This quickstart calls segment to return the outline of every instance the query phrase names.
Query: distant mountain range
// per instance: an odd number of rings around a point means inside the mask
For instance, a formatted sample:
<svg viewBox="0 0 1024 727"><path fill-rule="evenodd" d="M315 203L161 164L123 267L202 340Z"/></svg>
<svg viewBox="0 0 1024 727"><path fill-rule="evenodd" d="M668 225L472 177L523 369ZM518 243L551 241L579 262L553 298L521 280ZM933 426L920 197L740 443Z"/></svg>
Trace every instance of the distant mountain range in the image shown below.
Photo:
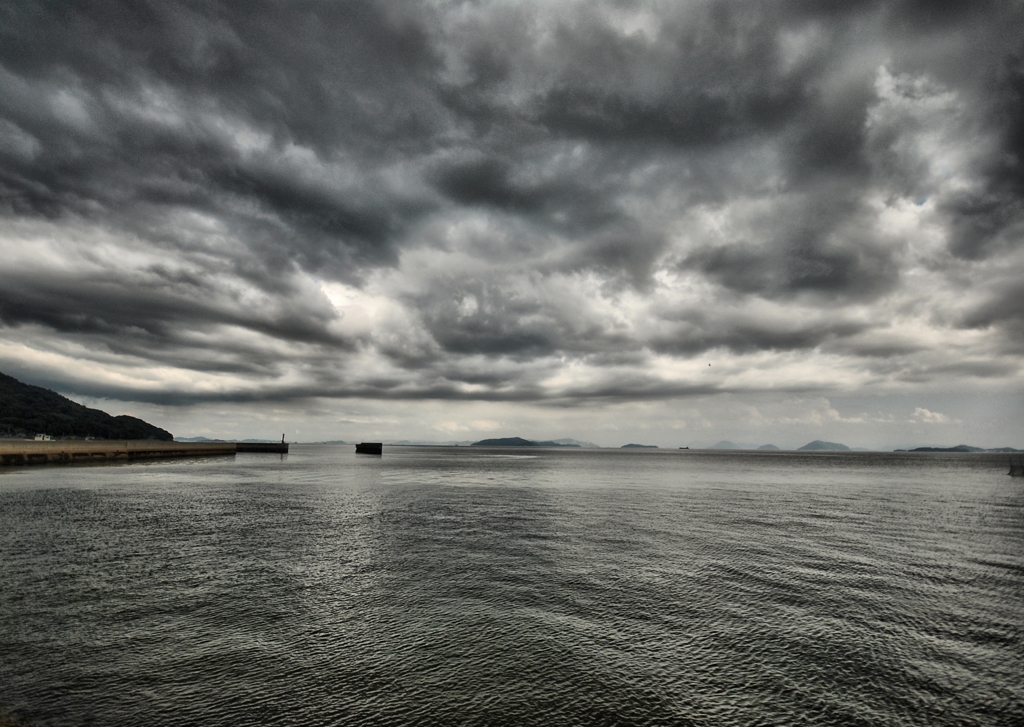
<svg viewBox="0 0 1024 727"><path fill-rule="evenodd" d="M50 390L23 383L12 377L0 373L0 436L31 437L41 433L57 438L63 437L109 439L149 439L165 441L173 441L172 433L129 415L112 416L102 411L86 407Z"/></svg>
<svg viewBox="0 0 1024 727"><path fill-rule="evenodd" d="M224 442L251 443L279 443L279 440L263 439L244 439L240 440L232 439L212 439L201 436L196 437L175 437L173 441L184 442L209 442L213 443Z"/></svg>
<svg viewBox="0 0 1024 727"><path fill-rule="evenodd" d="M552 440L531 440L519 437L485 439L480 441L462 440L435 441L425 440L385 440L386 444L398 446L450 446L511 447L551 447L600 449L601 446L592 442L567 438ZM965 445L959 445L955 447L921 447L910 450L898 449L893 451L936 452L1000 452L1013 453L1021 451L1010 447L987 449ZM752 444L738 444L729 440L722 440L704 449L732 450L783 451L775 444L765 444L755 448ZM814 440L796 451L868 451L860 448L851 448L844 444L819 440ZM175 441L192 442L207 442L236 441L258 443L278 441L259 439L231 440L211 439L203 437L178 438ZM622 445L621 449L658 449L658 445L631 444ZM354 443L343 440L330 440L309 443L327 445L350 445ZM698 449L701 447L693 446L684 449Z"/></svg>
<svg viewBox="0 0 1024 727"><path fill-rule="evenodd" d="M773 444L766 444L756 447L751 444L738 444L729 440L722 440L704 448L716 450L735 450L740 449L747 450L770 451L781 451L780 448ZM815 440L799 448L799 451L852 451L849 447L844 444Z"/></svg>
<svg viewBox="0 0 1024 727"><path fill-rule="evenodd" d="M581 448L597 449L602 448L601 446L592 442L567 438L562 438L551 441L562 446L577 446Z"/></svg>
<svg viewBox="0 0 1024 727"><path fill-rule="evenodd" d="M554 447L599 449L601 446L592 442L567 438L552 440L531 440L519 437L485 439L480 441L462 440L435 441L429 440L384 440L385 444L397 446L450 446L511 447ZM964 445L949 448L921 447L911 450L898 449L893 451L938 452L1004 452L1011 453L1022 451L1008 447L989 449ZM721 440L705 449L734 450L783 451L775 444L765 444L755 448L752 444L738 444L728 440ZM868 451L860 448L852 448L840 443L813 440L796 451ZM176 438L176 441L204 442L235 441L231 440L209 439L205 437L191 437L187 438ZM631 444L622 445L621 449L658 449L658 445ZM354 443L343 440L330 440L309 443L327 445L350 445ZM258 443L277 441L278 440L246 439L237 441ZM683 449L701 448L694 446Z"/></svg>

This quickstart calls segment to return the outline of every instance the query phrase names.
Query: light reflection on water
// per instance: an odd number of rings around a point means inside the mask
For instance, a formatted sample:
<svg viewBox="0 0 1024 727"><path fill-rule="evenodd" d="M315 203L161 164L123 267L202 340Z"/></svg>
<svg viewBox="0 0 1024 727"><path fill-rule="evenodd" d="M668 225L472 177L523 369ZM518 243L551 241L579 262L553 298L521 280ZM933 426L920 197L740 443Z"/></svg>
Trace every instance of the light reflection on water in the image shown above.
<svg viewBox="0 0 1024 727"><path fill-rule="evenodd" d="M294 446L291 454L95 467L18 469L0 475L0 710L46 725L446 724L454 721L487 724L1023 724L1024 484L1005 475L1005 458L983 455L544 450L521 454L498 450L387 447L383 457L355 456L350 447Z"/></svg>

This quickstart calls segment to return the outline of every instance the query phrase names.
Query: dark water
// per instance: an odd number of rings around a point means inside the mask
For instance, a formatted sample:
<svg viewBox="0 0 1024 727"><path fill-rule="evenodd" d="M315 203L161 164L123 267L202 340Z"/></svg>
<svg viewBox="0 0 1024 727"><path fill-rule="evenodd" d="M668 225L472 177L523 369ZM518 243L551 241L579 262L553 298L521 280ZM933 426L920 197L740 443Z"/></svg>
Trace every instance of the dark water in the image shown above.
<svg viewBox="0 0 1024 727"><path fill-rule="evenodd" d="M99 467L21 469L0 474L0 711L41 725L656 724L689 725L1024 725L1024 481L1006 476L1005 458L984 455L808 454L386 448L384 458L355 456L349 447L296 447L291 454Z"/></svg>

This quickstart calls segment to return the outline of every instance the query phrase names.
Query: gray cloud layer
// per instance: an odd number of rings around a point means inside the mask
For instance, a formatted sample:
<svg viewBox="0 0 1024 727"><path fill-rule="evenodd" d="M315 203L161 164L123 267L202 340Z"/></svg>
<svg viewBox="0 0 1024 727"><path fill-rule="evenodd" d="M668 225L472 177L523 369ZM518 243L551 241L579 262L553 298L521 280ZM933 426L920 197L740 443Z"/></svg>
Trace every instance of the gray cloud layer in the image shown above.
<svg viewBox="0 0 1024 727"><path fill-rule="evenodd" d="M1019 2L637 2L396 4L365 2L23 2L0 7L0 210L8 261L0 270L0 318L9 370L83 359L119 375L90 385L91 374L67 371L63 389L167 403L314 396L564 402L682 396L759 388L820 390L830 385L896 387L968 376L1020 387L1024 259L1024 5ZM709 383L687 368L708 358L726 362L734 376ZM762 367L761 385L742 377L751 366ZM807 354L807 370L793 370L792 353Z"/></svg>

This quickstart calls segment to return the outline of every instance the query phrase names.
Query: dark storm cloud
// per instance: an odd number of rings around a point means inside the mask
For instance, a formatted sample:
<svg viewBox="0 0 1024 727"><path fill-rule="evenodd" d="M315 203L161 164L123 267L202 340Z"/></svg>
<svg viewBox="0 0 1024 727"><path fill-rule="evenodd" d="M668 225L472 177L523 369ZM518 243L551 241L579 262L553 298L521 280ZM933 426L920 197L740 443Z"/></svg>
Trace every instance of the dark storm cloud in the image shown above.
<svg viewBox="0 0 1024 727"><path fill-rule="evenodd" d="M304 250L303 261L314 269L329 263L331 244L340 248L340 261L394 262L393 239L407 210L389 200L360 205L301 182L297 174L241 158L226 134L203 123L202 114L218 114L268 136L273 152L298 143L328 159L340 151L377 162L429 133L430 105L417 86L437 62L420 27L365 3L331 3L231 5L99 2L79 5L26 3L5 6L0 51L6 81L0 110L9 122L39 143L36 155L6 163L2 180L5 201L14 212L58 215L65 209L87 213L97 201L113 216L133 217L137 202L170 203L227 213L226 205L240 197L281 218L296 234L289 240L299 246L310 236L319 250ZM173 122L137 114L129 105L146 100L147 94L163 97L184 119Z"/></svg>
<svg viewBox="0 0 1024 727"><path fill-rule="evenodd" d="M500 281L456 284L443 288L435 295L419 298L415 304L421 310L424 323L434 339L445 352L456 354L480 354L488 356L509 356L520 360L552 355L563 347L576 351L586 336L574 330L569 316L546 305L540 299L524 297L514 291L502 288Z"/></svg>
<svg viewBox="0 0 1024 727"><path fill-rule="evenodd" d="M409 382L396 379L376 379L355 385L326 378L312 385L291 386L265 385L246 389L239 388L228 391L204 391L191 387L183 389L160 390L123 386L106 382L101 384L87 378L77 378L71 373L59 376L42 374L32 369L6 366L6 373L22 380L31 380L33 384L73 395L129 401L136 401L169 406L184 406L215 402L234 403L283 402L322 399L366 399L386 401L422 401L426 400L508 402L543 402L551 398L546 391L527 385L520 385L514 389L475 391L466 391L454 383L445 381ZM611 397L615 392L602 390L601 396ZM682 394L699 393L695 388L692 392L680 390Z"/></svg>
<svg viewBox="0 0 1024 727"><path fill-rule="evenodd" d="M719 144L781 121L799 109L799 99L791 98L755 97L738 101L697 92L687 97L671 97L652 102L629 98L616 93L608 94L595 90L572 88L554 88L539 103L538 121L557 134L563 134L571 138L585 138L598 142L623 141L649 143L660 142L672 145L695 146Z"/></svg>
<svg viewBox="0 0 1024 727"><path fill-rule="evenodd" d="M538 210L544 205L546 197L545 190L541 188L527 188L514 184L510 179L510 164L497 159L492 158L453 166L443 170L437 176L439 189L455 201L470 205L486 205L513 212L533 212Z"/></svg>
<svg viewBox="0 0 1024 727"><path fill-rule="evenodd" d="M949 226L949 249L957 257L968 260L986 259L1009 249L1019 249L1024 239L1021 230L1024 221L1024 52L1021 29L1024 24L1024 7L1019 3L964 3L962 8L949 7L947 12L941 13L915 7L923 16L942 18L946 34L959 33L962 52L931 69L935 76L959 91L976 106L973 110L974 121L992 140L987 152L979 157L973 170L977 182L969 188L958 190L941 198L938 206Z"/></svg>
<svg viewBox="0 0 1024 727"><path fill-rule="evenodd" d="M245 329L273 339L339 352L353 350L358 341L329 332L327 325L333 320L333 311L295 289L283 299L288 305L259 308L242 304L193 274L172 271L156 265L134 273L135 281L100 276L60 277L0 274L0 322L7 326L42 325L64 336L90 340L107 351L194 370L262 374L273 373L280 357L250 341L234 340L223 332L226 326ZM217 340L217 346L208 350L206 336Z"/></svg>
<svg viewBox="0 0 1024 727"><path fill-rule="evenodd" d="M664 252L667 245L666 237L658 232L647 229L639 222L628 220L616 226L609 225L607 229L577 247L563 260L558 269L568 272L595 271L613 281L624 281L641 290L649 287L651 281L650 277L655 265Z"/></svg>
<svg viewBox="0 0 1024 727"><path fill-rule="evenodd" d="M603 159L582 169L578 165L553 163L542 150L525 158L522 154L515 160L495 155L467 160L448 161L439 165L428 175L428 179L438 191L451 201L468 208L483 208L528 222L537 227L576 237L579 242L585 244L588 236L633 223L619 206L616 197L622 191L616 186L608 186L604 178L611 171L603 167Z"/></svg>
<svg viewBox="0 0 1024 727"><path fill-rule="evenodd" d="M537 120L557 134L603 142L662 143L675 146L701 146L718 144L744 135L772 130L801 112L805 97L804 68L793 68L791 73L777 73L778 60L775 32L780 28L775 15L767 13L752 24L749 9L739 4L711 3L669 9L658 37L625 36L590 16L558 28L557 39L567 57L568 70L564 77L538 96L536 107ZM661 77L656 85L644 81Z"/></svg>
<svg viewBox="0 0 1024 727"><path fill-rule="evenodd" d="M806 103L801 116L793 121L786 143L788 177L792 186L803 189L833 178L863 182L870 171L865 151L865 124L868 106L876 99L871 79L863 76L846 82L831 90L828 100L817 98Z"/></svg>
<svg viewBox="0 0 1024 727"><path fill-rule="evenodd" d="M770 298L790 296L800 293L814 293L832 297L838 295L862 297L886 290L895 283L897 271L892 258L892 251L867 245L832 246L819 240L824 230L805 230L796 233L793 239L784 239L773 245L756 245L741 243L697 250L685 259L683 266L697 268L729 289L743 294L755 294Z"/></svg>
<svg viewBox="0 0 1024 727"><path fill-rule="evenodd" d="M883 360L894 359L927 350L927 346L920 343L886 337L881 337L877 340L869 336L864 339L851 338L829 341L825 348L830 352L864 358Z"/></svg>
<svg viewBox="0 0 1024 727"><path fill-rule="evenodd" d="M837 339L849 338L866 330L868 326L864 323L840 321L814 322L803 324L780 321L753 321L738 317L733 320L696 311L685 316L683 321L675 324L672 334L659 336L651 341L652 348L660 353L692 355L713 349L724 348L737 353L747 353L765 350L785 351L796 350L810 350Z"/></svg>
<svg viewBox="0 0 1024 727"><path fill-rule="evenodd" d="M1024 49L1018 45L1017 52L1006 57L996 79L992 80L996 97L989 120L997 129L998 146L977 171L984 183L980 188L962 191L942 201L941 208L948 217L951 228L950 249L956 256L972 260L988 257L1001 248L1020 248L1024 242Z"/></svg>
<svg viewBox="0 0 1024 727"><path fill-rule="evenodd" d="M596 385L571 388L560 395L555 396L539 387L520 385L513 389L477 391L467 391L454 384L443 382L414 386L402 385L396 380L380 380L356 387L343 384L291 387L262 387L258 390L223 393L169 392L146 392L133 389L100 388L64 379L54 382L62 390L86 396L98 396L104 391L109 391L107 397L169 405L184 405L214 401L239 403L265 401L287 401L319 398L366 399L389 401L411 400L480 401L499 403L539 403L557 406L574 406L580 401L590 400L612 402L655 400L706 396L717 393L728 393L731 389L709 385L696 385L655 382L642 378L624 376ZM790 387L792 392L813 391L816 387Z"/></svg>
<svg viewBox="0 0 1024 727"><path fill-rule="evenodd" d="M961 321L961 325L967 328L979 329L994 328L1003 334L1002 348L1006 353L1024 354L1024 284L1017 282L999 285L987 301L967 313Z"/></svg>
<svg viewBox="0 0 1024 727"><path fill-rule="evenodd" d="M416 83L439 62L421 26L370 2L292 3L254 2L214 4L199 2L97 2L77 3L21 3L5 6L2 61L8 70L31 79L66 77L93 89L132 88L155 80L198 95L209 94L217 104L261 123L289 138L313 143L325 151L354 132L380 138L379 124L384 123L384 138L402 128L402 139L408 140L408 115L415 111ZM396 110L397 104L388 104L388 86L401 90L405 112L390 118L374 111L371 100L383 105L382 110ZM368 91L376 87L373 99L354 99L356 90ZM322 123L338 112L332 124Z"/></svg>
<svg viewBox="0 0 1024 727"><path fill-rule="evenodd" d="M710 385L686 384L653 381L638 377L623 376L613 377L611 381L591 386L570 387L559 400L553 400L553 404L573 405L576 401L597 401L616 402L639 401L661 401L681 398L705 396L718 393L729 393L729 388Z"/></svg>
<svg viewBox="0 0 1024 727"><path fill-rule="evenodd" d="M339 279L358 279L364 266L395 263L397 238L408 220L422 213L423 205L375 189L377 165L425 133L418 83L437 62L420 26L366 3L231 5L97 2L4 5L0 22L0 202L9 216L90 221L125 230L158 243L169 262L197 253L195 241L177 226L174 211L192 211L213 217L247 244L239 249L198 250L219 274L189 286L155 270L139 275L111 272L106 281L5 275L0 298L0 318L7 327L38 323L59 333L89 337L107 350L201 371L275 372L283 355L217 336L198 344L191 333L232 325L282 341L343 351L354 345L328 330L334 311L308 303L289 282L293 269L324 271ZM304 178L301 165L279 161L291 144L312 149L325 164L344 154L357 177L348 189ZM275 298L272 309L255 311L218 286L229 273ZM266 135L267 152L248 156L233 142L234 133Z"/></svg>
<svg viewBox="0 0 1024 727"><path fill-rule="evenodd" d="M961 381L965 378L988 379L1000 379L1020 372L1019 364L1003 361L996 361L981 359L972 359L948 365L936 366L921 366L909 367L901 370L898 375L898 380L908 383L928 383L951 378Z"/></svg>
<svg viewBox="0 0 1024 727"><path fill-rule="evenodd" d="M878 232L878 209L905 200L930 206L953 265L980 263L1020 250L1024 234L1024 11L1020 2L700 2L645 6L644 2L553 5L338 2L16 2L0 6L0 217L13 221L103 230L144 247L151 260L97 273L11 269L0 271L0 320L9 339L32 326L111 352L197 372L231 372L252 376L253 387L202 396L287 398L318 395L539 401L545 394L529 364L561 356L610 370L653 353L684 358L717 348L733 352L833 350L859 356L901 355L917 346L870 339L872 325L842 314L843 305L878 306L901 289L910 241ZM660 314L626 327L557 298L549 281L591 277L602 294L653 296L666 270L706 286L716 314ZM341 335L339 314L316 287L321 282L366 286L374 273L391 270L404 276L390 295L424 338L386 331ZM1009 340L1021 328L1017 288L1002 291L961 320L965 327L997 329ZM619 399L688 394L640 378L573 389L566 397ZM831 322L767 321L750 303L821 306L835 313ZM340 361L370 350L401 372L354 383L339 372ZM403 256L426 249L474 259L442 275L429 267L402 269ZM266 384L292 363L310 385ZM484 370L462 359L511 360L525 370ZM228 328L282 344L281 348L216 334ZM455 229L467 219L483 221L471 241ZM699 227L697 213L732 221ZM87 260L88 240L75 251Z"/></svg>

